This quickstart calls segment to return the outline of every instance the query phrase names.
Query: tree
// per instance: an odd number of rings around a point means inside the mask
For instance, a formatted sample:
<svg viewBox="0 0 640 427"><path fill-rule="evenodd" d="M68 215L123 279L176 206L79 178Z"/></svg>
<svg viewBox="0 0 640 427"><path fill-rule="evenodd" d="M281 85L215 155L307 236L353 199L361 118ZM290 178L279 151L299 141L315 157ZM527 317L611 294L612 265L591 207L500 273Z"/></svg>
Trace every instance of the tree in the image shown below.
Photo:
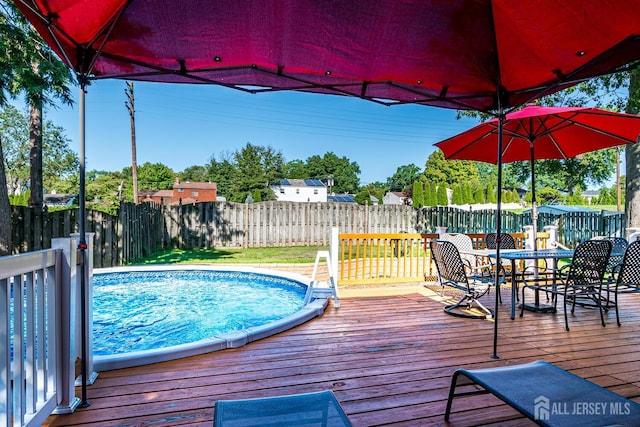
<svg viewBox="0 0 640 427"><path fill-rule="evenodd" d="M124 185L130 181L130 177L128 173L118 172L110 172L93 170L86 173L86 193L87 205L104 210L112 214L116 213L121 201L125 199L132 200L132 192L125 192L129 194L122 194L122 191L132 187Z"/></svg>
<svg viewBox="0 0 640 427"><path fill-rule="evenodd" d="M378 204L383 204L383 199L385 194L387 193L388 189L387 185L381 182L377 181L366 185L360 190L366 190L369 195L374 197L378 200Z"/></svg>
<svg viewBox="0 0 640 427"><path fill-rule="evenodd" d="M438 202L437 195L437 187L435 182L431 182L427 185L429 185L429 198L430 199L426 200L426 205L429 206L437 206Z"/></svg>
<svg viewBox="0 0 640 427"><path fill-rule="evenodd" d="M494 186L492 182L489 182L487 186L486 195L486 202L489 203L496 203L497 201L496 193L494 189Z"/></svg>
<svg viewBox="0 0 640 427"><path fill-rule="evenodd" d="M29 126L29 117L14 106L9 105L0 110L0 131L5 149L5 176L9 185L9 192L13 194L23 193L28 186L30 173L29 153L30 153L28 132ZM58 190L62 181L76 172L79 164L78 156L69 147L69 140L66 136L63 128L56 126L51 121L45 121L43 128L43 166L42 170L43 186L47 191Z"/></svg>
<svg viewBox="0 0 640 427"><path fill-rule="evenodd" d="M445 185L444 184L440 184L437 188L437 205L442 206L448 206L449 202L448 203L447 189Z"/></svg>
<svg viewBox="0 0 640 427"><path fill-rule="evenodd" d="M178 174L181 181L200 182L207 182L207 168L204 166L198 166L194 165L186 168L185 170Z"/></svg>
<svg viewBox="0 0 640 427"><path fill-rule="evenodd" d="M625 210L627 223L627 227L640 227L640 144L633 144L625 148L626 177L625 194L626 192ZM627 113L636 114L640 113L640 67L630 72L629 85L629 93L628 102L626 108Z"/></svg>
<svg viewBox="0 0 640 427"><path fill-rule="evenodd" d="M297 159L298 160L293 160L286 163L283 168L283 177L291 179L307 179L311 176L307 170L307 166L305 162L301 160Z"/></svg>
<svg viewBox="0 0 640 427"><path fill-rule="evenodd" d="M327 152L321 157L317 155L311 156L306 160L307 170L310 178L322 180L328 176L333 174L334 182L333 193L355 193L360 186L359 175L361 172L360 168L356 162L350 162L348 158L344 157L340 158L332 152Z"/></svg>
<svg viewBox="0 0 640 427"><path fill-rule="evenodd" d="M371 195L367 189L366 188L361 190L355 195L354 199L357 204L362 205L371 205Z"/></svg>
<svg viewBox="0 0 640 427"><path fill-rule="evenodd" d="M12 83L11 90L14 94L23 93L30 109L29 141L30 147L30 184L31 194L29 202L29 206L41 209L43 205L42 198L43 193L42 156L43 145L42 134L42 115L43 107L47 105L54 106L56 99L70 105L72 101L69 86L73 81L73 76L65 64L61 62L19 11L12 5L5 4L1 11L4 32L0 38L8 38L3 45L6 55L11 56L10 77Z"/></svg>
<svg viewBox="0 0 640 427"><path fill-rule="evenodd" d="M234 154L234 159L237 170L236 178L231 196L231 201L241 202L245 200L247 196L257 190L262 194L261 200L272 200L276 197L268 187L269 182L274 182L282 178L282 172L284 163L284 159L281 152L277 151L270 147L266 147L258 146L247 143L242 149Z"/></svg>
<svg viewBox="0 0 640 427"><path fill-rule="evenodd" d="M438 185L442 183L452 186L457 183L468 182L479 182L480 176L476 165L478 162L451 160L446 160L443 153L439 150L435 150L426 161L424 174L428 182L434 182Z"/></svg>
<svg viewBox="0 0 640 427"><path fill-rule="evenodd" d="M416 181L420 175L420 168L414 164L410 164L408 165L400 166L392 176L387 179L387 185L390 191L402 191Z"/></svg>
<svg viewBox="0 0 640 427"><path fill-rule="evenodd" d="M176 174L171 168L161 163L154 163L146 162L138 168L138 174L140 189L151 190L165 190L172 189L175 181ZM126 168L122 170L124 174L126 170L127 178L132 179L132 168ZM133 200L133 193L131 193L132 197Z"/></svg>
<svg viewBox="0 0 640 427"><path fill-rule="evenodd" d="M463 204L473 204L473 194L470 183L465 181L462 185L462 200Z"/></svg>
<svg viewBox="0 0 640 427"><path fill-rule="evenodd" d="M484 204L486 199L485 198L485 194L483 189L482 188L478 188L474 193L474 203L480 204Z"/></svg>
<svg viewBox="0 0 640 427"><path fill-rule="evenodd" d="M218 160L214 155L210 158L209 163L205 166L207 173L206 177L209 182L215 182L217 186L217 191L218 195L226 197L228 200L232 200L234 191L237 187L236 182L236 177L238 173L236 166L235 166L232 153L227 152L220 155Z"/></svg>
<svg viewBox="0 0 640 427"><path fill-rule="evenodd" d="M414 208L418 209L425 205L424 196L423 183L417 180L413 182L412 200L412 204Z"/></svg>
<svg viewBox="0 0 640 427"><path fill-rule="evenodd" d="M462 189L460 184L454 184L453 186L451 198L451 203L454 205L462 205L463 203L463 198Z"/></svg>

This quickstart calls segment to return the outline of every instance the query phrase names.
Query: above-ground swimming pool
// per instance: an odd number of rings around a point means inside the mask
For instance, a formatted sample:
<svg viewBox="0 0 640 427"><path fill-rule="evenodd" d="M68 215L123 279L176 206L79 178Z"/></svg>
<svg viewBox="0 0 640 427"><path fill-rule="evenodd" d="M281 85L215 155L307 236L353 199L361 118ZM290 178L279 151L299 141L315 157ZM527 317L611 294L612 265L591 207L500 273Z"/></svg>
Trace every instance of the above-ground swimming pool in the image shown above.
<svg viewBox="0 0 640 427"><path fill-rule="evenodd" d="M305 307L304 301L308 280L302 276L254 269L235 270L195 266L95 270L93 278L93 347L94 361L97 370L112 369L149 363L243 345L251 341L288 329L322 313L327 300L313 302Z"/></svg>

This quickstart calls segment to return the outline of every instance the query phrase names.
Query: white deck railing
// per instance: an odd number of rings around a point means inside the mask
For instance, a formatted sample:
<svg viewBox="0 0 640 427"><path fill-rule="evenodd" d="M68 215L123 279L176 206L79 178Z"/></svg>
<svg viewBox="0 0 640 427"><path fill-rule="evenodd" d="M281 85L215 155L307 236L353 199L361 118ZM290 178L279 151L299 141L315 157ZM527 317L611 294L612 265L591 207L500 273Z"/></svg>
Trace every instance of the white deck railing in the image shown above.
<svg viewBox="0 0 640 427"><path fill-rule="evenodd" d="M80 405L80 399L75 396L75 362L76 354L75 343L79 326L74 315L79 301L77 289L78 265L74 239L54 239L54 249L45 250L0 258L0 427L40 426L51 413L71 413Z"/></svg>

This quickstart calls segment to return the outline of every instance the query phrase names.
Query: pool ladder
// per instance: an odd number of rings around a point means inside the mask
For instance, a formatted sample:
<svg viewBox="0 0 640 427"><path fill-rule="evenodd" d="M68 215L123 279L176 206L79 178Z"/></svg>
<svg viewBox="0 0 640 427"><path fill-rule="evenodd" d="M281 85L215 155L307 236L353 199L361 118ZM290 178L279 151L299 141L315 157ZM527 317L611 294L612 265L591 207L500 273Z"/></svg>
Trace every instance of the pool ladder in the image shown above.
<svg viewBox="0 0 640 427"><path fill-rule="evenodd" d="M329 251L318 251L316 257L310 283L305 298L305 305L314 298L329 298L333 297L333 304L335 308L341 307L340 305L337 293L337 287L335 283L334 272L332 265ZM329 276L329 281L320 281L316 279L319 265L323 257L325 261Z"/></svg>

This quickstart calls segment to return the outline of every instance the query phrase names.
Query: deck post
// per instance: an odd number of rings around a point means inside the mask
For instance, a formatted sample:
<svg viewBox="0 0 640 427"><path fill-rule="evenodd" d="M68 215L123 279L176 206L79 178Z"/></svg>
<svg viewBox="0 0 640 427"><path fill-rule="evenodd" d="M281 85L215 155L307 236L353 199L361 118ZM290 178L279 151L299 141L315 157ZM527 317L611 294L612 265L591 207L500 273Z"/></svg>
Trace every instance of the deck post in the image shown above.
<svg viewBox="0 0 640 427"><path fill-rule="evenodd" d="M76 351L75 344L75 313L77 309L77 287L71 285L76 283L76 268L70 268L77 265L77 243L70 238L54 238L52 242L52 249L62 249L62 254L60 262L58 288L56 293L58 302L56 328L58 340L57 346L58 352L55 385L57 396L57 405L52 414L68 414L74 412L80 403L80 399L75 396L75 357Z"/></svg>
<svg viewBox="0 0 640 427"><path fill-rule="evenodd" d="M329 247L330 254L331 266L333 271L330 272L330 276L334 277L334 283L337 288L338 284L338 277L339 279L338 270L339 246L339 231L338 227L331 227L330 244L330 249Z"/></svg>

